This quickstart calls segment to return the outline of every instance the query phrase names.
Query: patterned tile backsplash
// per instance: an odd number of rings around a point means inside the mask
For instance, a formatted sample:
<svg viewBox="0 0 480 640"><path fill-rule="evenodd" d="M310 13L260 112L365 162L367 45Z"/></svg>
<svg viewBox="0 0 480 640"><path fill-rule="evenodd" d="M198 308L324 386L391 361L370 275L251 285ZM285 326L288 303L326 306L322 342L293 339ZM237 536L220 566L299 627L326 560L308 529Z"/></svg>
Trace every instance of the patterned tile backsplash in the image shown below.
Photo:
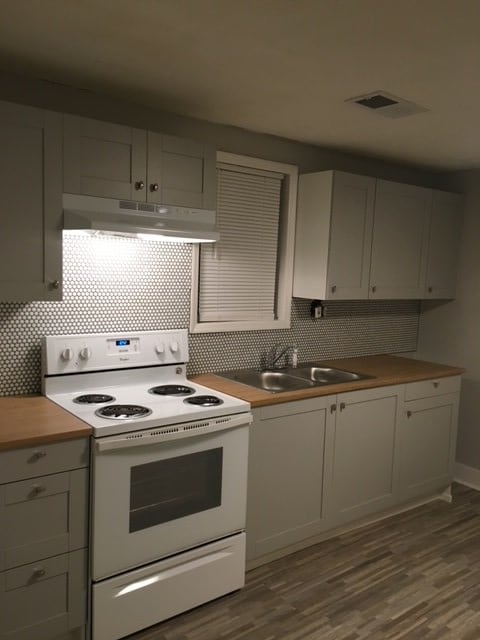
<svg viewBox="0 0 480 640"><path fill-rule="evenodd" d="M0 303L0 395L28 394L40 392L40 337L45 335L185 328L189 325L192 246L152 242L116 237L101 237L65 236L64 240L64 300L56 302ZM314 321L309 316L310 301L293 299L291 329L190 335L190 374L240 367L258 366L265 352L277 342L297 345L300 361L331 357L345 357L390 352L408 352L416 349L419 314L419 303L415 301L394 301L334 302L327 304L327 317Z"/></svg>

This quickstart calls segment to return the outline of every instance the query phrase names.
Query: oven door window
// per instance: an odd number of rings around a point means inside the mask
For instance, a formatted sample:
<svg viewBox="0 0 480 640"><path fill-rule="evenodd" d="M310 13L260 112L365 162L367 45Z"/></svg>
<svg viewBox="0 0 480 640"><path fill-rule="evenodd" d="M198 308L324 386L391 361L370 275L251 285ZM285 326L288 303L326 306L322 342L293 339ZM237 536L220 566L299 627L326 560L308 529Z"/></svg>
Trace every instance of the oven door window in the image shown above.
<svg viewBox="0 0 480 640"><path fill-rule="evenodd" d="M131 467L129 530L134 532L213 508L221 506L223 449L222 447L166 459Z"/></svg>

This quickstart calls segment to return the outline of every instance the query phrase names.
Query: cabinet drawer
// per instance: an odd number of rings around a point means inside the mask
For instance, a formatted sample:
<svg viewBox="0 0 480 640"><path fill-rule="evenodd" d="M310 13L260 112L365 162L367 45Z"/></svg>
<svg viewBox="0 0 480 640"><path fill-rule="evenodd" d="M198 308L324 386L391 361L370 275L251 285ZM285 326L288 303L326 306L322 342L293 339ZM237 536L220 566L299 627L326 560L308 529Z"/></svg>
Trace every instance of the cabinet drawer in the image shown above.
<svg viewBox="0 0 480 640"><path fill-rule="evenodd" d="M0 573L0 640L49 640L84 625L86 620L86 550L79 550L68 554L64 554L18 568Z"/></svg>
<svg viewBox="0 0 480 640"><path fill-rule="evenodd" d="M86 469L78 469L73 471L41 477L0 486L0 570L8 569L84 547L87 539L87 519L88 473Z"/></svg>
<svg viewBox="0 0 480 640"><path fill-rule="evenodd" d="M440 378L411 383L405 385L405 400L408 401L434 396L459 392L461 384L461 376L454 376L450 377Z"/></svg>
<svg viewBox="0 0 480 640"><path fill-rule="evenodd" d="M88 466L89 439L85 438L72 440L26 448L12 450L0 453L0 484L69 470Z"/></svg>

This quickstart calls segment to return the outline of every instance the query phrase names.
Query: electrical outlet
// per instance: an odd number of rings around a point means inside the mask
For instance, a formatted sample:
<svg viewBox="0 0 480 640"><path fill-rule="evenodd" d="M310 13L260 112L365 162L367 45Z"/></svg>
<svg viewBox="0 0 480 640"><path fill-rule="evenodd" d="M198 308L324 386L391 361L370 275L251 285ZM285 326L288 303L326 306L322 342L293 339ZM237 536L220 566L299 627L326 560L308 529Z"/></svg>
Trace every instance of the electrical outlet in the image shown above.
<svg viewBox="0 0 480 640"><path fill-rule="evenodd" d="M315 319L318 319L323 317L323 308L321 304L319 304L315 306L314 311L314 315Z"/></svg>
<svg viewBox="0 0 480 640"><path fill-rule="evenodd" d="M313 300L311 303L310 310L311 317L315 319L319 319L324 317L325 315L325 309L324 305L321 301L317 300Z"/></svg>

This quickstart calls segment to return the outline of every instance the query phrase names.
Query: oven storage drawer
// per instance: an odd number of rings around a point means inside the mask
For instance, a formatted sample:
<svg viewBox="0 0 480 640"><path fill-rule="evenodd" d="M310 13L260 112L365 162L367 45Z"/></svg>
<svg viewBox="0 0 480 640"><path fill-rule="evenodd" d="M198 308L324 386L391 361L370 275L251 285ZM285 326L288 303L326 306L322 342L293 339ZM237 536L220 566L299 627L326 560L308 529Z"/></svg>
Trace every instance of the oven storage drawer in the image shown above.
<svg viewBox="0 0 480 640"><path fill-rule="evenodd" d="M34 477L49 474L63 472L72 469L86 467L89 463L89 438L82 438L73 440L7 451L0 453L0 484Z"/></svg>
<svg viewBox="0 0 480 640"><path fill-rule="evenodd" d="M70 472L61 473L0 485L0 571L9 569L85 547L87 542L87 515L88 477L87 469L77 469Z"/></svg>
<svg viewBox="0 0 480 640"><path fill-rule="evenodd" d="M92 637L96 640L116 640L242 587L245 581L245 534L241 533L231 537L178 555L93 585L92 606Z"/></svg>
<svg viewBox="0 0 480 640"><path fill-rule="evenodd" d="M59 637L76 639L83 637L83 627L86 621L87 584L86 579L86 550L81 550L57 556L18 568L0 573L0 640L55 640Z"/></svg>

